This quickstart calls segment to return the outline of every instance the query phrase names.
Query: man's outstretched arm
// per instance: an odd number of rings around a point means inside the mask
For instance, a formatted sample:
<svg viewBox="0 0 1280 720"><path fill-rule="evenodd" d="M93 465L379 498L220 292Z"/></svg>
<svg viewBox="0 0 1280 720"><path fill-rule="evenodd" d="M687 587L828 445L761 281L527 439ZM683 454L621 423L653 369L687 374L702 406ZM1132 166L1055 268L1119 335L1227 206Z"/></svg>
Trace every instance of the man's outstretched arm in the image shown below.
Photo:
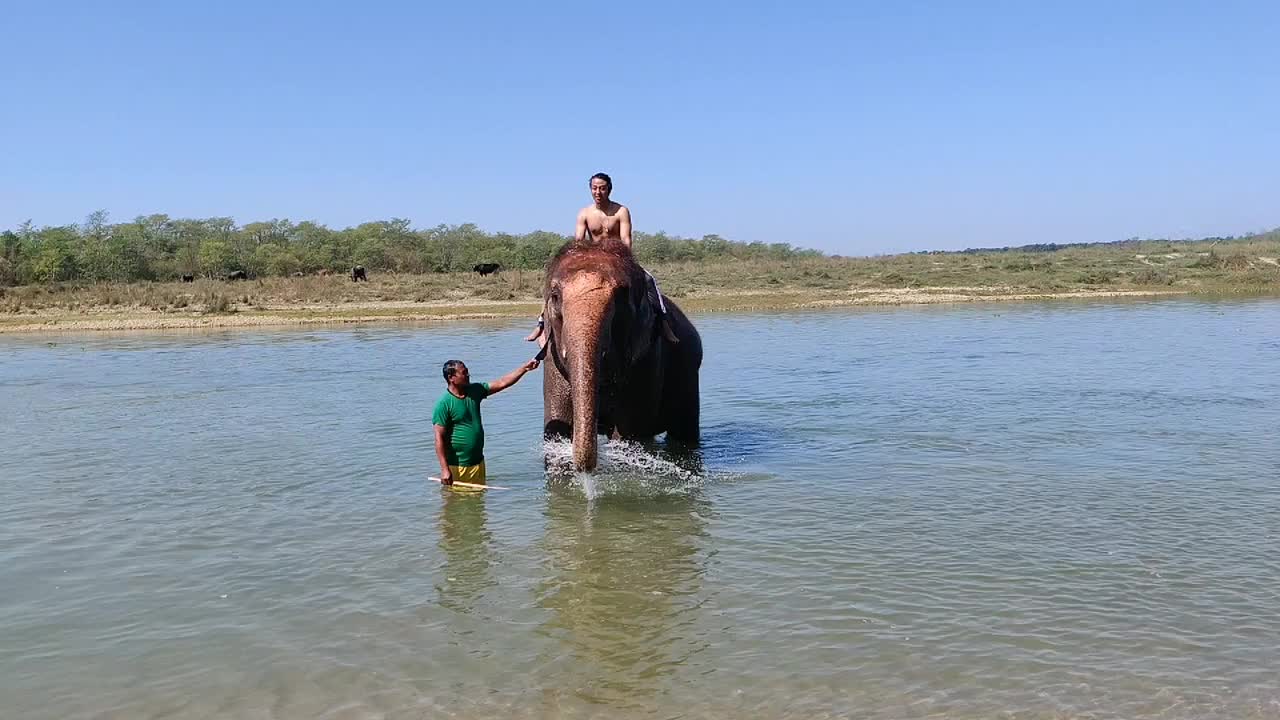
<svg viewBox="0 0 1280 720"><path fill-rule="evenodd" d="M577 217L575 232L575 241L580 243L586 240L588 230L585 211L580 211Z"/></svg>
<svg viewBox="0 0 1280 720"><path fill-rule="evenodd" d="M535 369L540 365L539 360L532 359L514 370L489 384L489 395L492 395L513 385L521 379L526 373Z"/></svg>

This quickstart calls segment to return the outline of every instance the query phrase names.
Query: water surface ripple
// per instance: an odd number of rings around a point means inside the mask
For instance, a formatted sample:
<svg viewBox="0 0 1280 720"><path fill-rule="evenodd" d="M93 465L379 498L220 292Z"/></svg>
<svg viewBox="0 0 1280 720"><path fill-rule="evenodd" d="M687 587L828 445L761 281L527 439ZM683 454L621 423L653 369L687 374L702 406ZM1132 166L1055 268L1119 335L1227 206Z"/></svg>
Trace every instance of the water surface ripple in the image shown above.
<svg viewBox="0 0 1280 720"><path fill-rule="evenodd" d="M1280 718L1280 342L1280 302L1184 300L704 316L703 446L697 454L668 454L660 445L609 443L598 473L545 475L542 457L564 460L568 446L540 440L541 380L533 376L485 404L491 480L512 488L483 495L443 492L423 479L434 469L429 422L444 359L464 358L477 378L496 378L526 357L523 324L0 337L0 716L16 718L729 718Z"/></svg>

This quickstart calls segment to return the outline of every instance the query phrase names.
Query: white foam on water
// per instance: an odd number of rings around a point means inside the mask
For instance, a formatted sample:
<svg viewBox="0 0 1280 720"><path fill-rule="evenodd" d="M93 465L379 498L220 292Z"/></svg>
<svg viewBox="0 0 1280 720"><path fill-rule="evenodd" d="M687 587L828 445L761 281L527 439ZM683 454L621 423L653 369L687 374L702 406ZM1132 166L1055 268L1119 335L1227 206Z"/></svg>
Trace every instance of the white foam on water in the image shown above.
<svg viewBox="0 0 1280 720"><path fill-rule="evenodd" d="M551 475L581 489L589 500L609 495L648 496L687 494L703 486L711 479L720 475L703 469L695 470L684 467L661 453L636 442L621 440L601 440L598 446L598 466L592 472L577 472L572 469L572 442L568 439L546 439L543 444L543 450Z"/></svg>

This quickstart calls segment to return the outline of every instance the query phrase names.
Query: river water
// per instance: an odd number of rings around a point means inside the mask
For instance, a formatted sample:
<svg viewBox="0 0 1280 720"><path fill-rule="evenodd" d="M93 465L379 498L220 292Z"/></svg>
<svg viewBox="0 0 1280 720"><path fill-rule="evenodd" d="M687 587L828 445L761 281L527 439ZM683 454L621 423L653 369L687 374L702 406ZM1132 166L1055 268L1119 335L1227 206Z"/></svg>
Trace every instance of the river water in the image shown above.
<svg viewBox="0 0 1280 720"><path fill-rule="evenodd" d="M0 337L0 717L9 718L969 718L1278 718L1280 705L1280 302L1177 300L872 309L695 318L704 339L702 451L672 456L659 446L608 444L595 474L547 478L543 456L565 457L566 445L541 441L541 381L537 373L484 403L490 481L511 489L467 494L434 486L430 418L446 358L466 360L476 380L495 379L529 356L525 323Z"/></svg>

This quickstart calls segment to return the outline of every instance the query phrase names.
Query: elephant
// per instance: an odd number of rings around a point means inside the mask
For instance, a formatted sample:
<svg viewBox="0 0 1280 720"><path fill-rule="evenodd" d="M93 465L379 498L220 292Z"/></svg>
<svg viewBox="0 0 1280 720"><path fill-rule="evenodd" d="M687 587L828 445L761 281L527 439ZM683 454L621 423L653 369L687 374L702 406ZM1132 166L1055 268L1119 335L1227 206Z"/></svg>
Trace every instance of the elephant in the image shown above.
<svg viewBox="0 0 1280 720"><path fill-rule="evenodd" d="M701 338L692 323L674 302L664 297L668 323L676 343L662 333L656 293L645 273L624 243L610 240L603 243L570 241L548 262L544 288L544 318L547 334L543 372L544 436L572 436L574 468L578 470L594 470L598 460L597 433L617 438L650 439L664 431L669 442L696 444L699 436L699 371L703 357Z"/></svg>

